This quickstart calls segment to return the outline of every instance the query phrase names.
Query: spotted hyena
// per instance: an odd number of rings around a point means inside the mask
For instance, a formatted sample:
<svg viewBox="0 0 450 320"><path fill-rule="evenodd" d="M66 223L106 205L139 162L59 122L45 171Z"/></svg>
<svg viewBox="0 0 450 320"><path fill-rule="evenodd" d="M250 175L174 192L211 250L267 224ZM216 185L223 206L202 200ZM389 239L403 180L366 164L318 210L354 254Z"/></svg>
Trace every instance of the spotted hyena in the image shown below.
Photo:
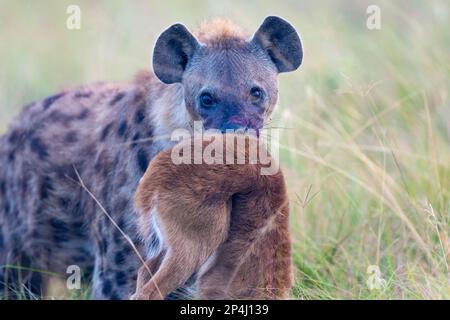
<svg viewBox="0 0 450 320"><path fill-rule="evenodd" d="M92 282L92 297L98 299L127 299L135 291L137 271L141 263L136 253L119 228L133 241L137 249L146 260L158 246L164 246L164 239L153 229L145 240L138 237L136 213L133 204L133 194L151 159L161 151L172 146L170 135L175 128L192 129L193 121L201 121L205 129L213 128L221 130L242 128L262 130L265 120L272 112L277 100L277 73L296 70L302 61L302 46L295 29L287 22L277 17L267 17L252 38L225 20L214 20L204 24L194 36L182 24L173 25L161 34L156 43L153 58L153 72L140 72L131 83L115 84L97 84L65 91L31 104L14 120L6 134L0 138L0 297L15 298L19 295L41 294L45 275L49 272L65 274L68 265L78 265L87 281Z"/></svg>

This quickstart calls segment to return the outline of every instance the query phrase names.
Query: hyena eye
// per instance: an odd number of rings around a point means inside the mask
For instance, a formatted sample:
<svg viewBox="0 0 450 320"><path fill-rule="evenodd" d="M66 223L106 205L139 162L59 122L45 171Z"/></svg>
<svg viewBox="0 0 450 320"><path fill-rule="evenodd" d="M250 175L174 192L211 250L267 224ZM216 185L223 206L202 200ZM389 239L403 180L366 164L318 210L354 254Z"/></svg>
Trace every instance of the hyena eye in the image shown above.
<svg viewBox="0 0 450 320"><path fill-rule="evenodd" d="M250 91L250 99L253 103L260 102L258 101L262 100L264 94L262 89L258 87L253 87Z"/></svg>
<svg viewBox="0 0 450 320"><path fill-rule="evenodd" d="M214 102L214 100L211 94L207 92L200 94L199 100L201 107L209 108L209 107L213 106Z"/></svg>

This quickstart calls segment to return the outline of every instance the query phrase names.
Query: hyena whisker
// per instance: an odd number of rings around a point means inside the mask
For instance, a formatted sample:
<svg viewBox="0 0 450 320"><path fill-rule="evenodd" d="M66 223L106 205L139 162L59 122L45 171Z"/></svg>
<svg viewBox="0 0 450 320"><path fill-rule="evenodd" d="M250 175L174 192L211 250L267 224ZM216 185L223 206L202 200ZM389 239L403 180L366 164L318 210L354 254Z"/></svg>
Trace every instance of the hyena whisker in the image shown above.
<svg viewBox="0 0 450 320"><path fill-rule="evenodd" d="M147 265L145 260L142 256L132 240L120 227L95 196L87 187L84 183L77 169L73 167L79 181L79 184L95 202L100 209L106 216L110 220L113 225L120 233L130 245L139 259L142 265L153 278L153 273ZM159 289L158 284L155 282L154 284L162 300L164 297Z"/></svg>
<svg viewBox="0 0 450 320"><path fill-rule="evenodd" d="M263 127L262 131L265 130L277 129L282 130L280 129L287 130L292 130L296 128L288 127L283 127L279 126L277 127L271 126L273 127Z"/></svg>
<svg viewBox="0 0 450 320"><path fill-rule="evenodd" d="M156 136L142 139L138 139L133 141L128 141L121 143L118 144L122 145L132 145L140 143L152 142L159 141L163 141L170 140L171 136L172 135L159 135L161 136Z"/></svg>
<svg viewBox="0 0 450 320"><path fill-rule="evenodd" d="M268 119L264 122L263 129L265 128L274 127L283 127L284 121L281 120L283 119L278 119L270 118L272 119Z"/></svg>

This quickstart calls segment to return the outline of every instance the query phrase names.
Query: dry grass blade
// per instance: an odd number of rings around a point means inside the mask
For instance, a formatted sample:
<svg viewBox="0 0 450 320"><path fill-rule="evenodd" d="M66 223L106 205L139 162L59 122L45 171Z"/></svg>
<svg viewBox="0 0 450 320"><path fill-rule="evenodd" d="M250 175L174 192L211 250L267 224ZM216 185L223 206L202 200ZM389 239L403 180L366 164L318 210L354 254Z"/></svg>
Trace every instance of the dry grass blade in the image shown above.
<svg viewBox="0 0 450 320"><path fill-rule="evenodd" d="M73 167L79 181L78 182L80 185L95 202L100 209L110 221L113 225L127 241L133 249L135 253L151 277L153 279L153 274L146 264L145 259L141 255L139 251L129 236L120 228L116 222L106 210L96 197L92 193L86 186L83 181L77 169ZM155 286L162 300L165 298L161 293L156 282L155 281Z"/></svg>

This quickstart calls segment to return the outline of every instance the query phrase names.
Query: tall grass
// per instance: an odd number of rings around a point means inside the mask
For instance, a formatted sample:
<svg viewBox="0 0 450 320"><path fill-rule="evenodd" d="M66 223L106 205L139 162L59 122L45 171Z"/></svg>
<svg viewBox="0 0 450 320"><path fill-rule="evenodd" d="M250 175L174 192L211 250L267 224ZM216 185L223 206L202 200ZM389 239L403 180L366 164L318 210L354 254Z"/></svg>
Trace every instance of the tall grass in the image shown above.
<svg viewBox="0 0 450 320"><path fill-rule="evenodd" d="M130 78L135 71L149 66L152 46L158 33L171 23L181 21L192 27L205 18L216 15L229 15L250 30L254 30L266 15L279 15L291 21L302 34L305 50L304 63L299 72L280 76L280 102L272 124L281 134L281 162L287 178L291 202L291 220L296 278L293 298L314 299L450 299L450 53L450 7L447 1L263 1L199 1L194 4L181 1L141 1L76 1L82 9L82 30L72 31L65 29L66 7L75 1L49 1L38 3L22 1L1 1L0 13L0 130L4 132L7 124L25 103L56 91L61 88L99 80L121 80ZM367 30L365 10L370 3L381 7L381 30ZM367 267L377 265L386 283L386 288L370 290L367 286Z"/></svg>

